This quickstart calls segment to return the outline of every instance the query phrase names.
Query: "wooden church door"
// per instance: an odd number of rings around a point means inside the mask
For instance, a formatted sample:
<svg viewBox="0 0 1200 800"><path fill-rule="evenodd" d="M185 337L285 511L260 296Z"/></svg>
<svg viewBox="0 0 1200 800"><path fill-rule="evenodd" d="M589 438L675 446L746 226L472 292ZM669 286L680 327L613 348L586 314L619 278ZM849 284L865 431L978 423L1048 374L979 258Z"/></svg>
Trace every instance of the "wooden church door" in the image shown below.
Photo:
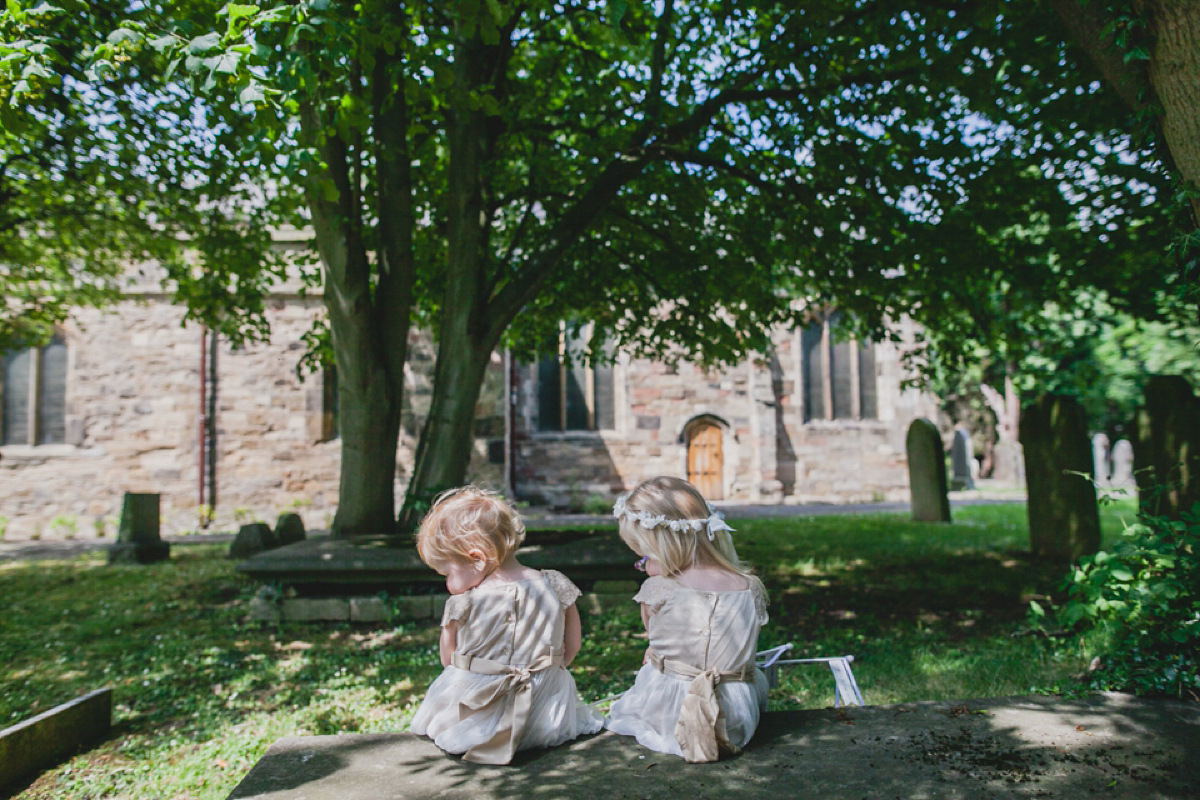
<svg viewBox="0 0 1200 800"><path fill-rule="evenodd" d="M723 440L721 427L710 422L701 422L694 425L689 432L688 449L688 479L708 501L723 500Z"/></svg>

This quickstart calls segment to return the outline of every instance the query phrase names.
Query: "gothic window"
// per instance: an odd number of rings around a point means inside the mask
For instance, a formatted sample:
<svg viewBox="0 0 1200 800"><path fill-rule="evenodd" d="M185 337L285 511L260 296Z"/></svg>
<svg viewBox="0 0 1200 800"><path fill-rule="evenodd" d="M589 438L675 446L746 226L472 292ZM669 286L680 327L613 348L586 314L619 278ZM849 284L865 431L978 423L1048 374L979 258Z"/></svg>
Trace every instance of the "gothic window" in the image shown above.
<svg viewBox="0 0 1200 800"><path fill-rule="evenodd" d="M589 366L583 362L589 337L586 330L576 333L564 329L556 342L552 342L537 364L538 431L569 431L613 429L615 425L613 366L608 363Z"/></svg>
<svg viewBox="0 0 1200 800"><path fill-rule="evenodd" d="M872 341L838 337L837 330L845 319L841 312L834 312L814 321L801 332L800 340L804 411L804 421L844 419L874 419L878 418L874 346Z"/></svg>
<svg viewBox="0 0 1200 800"><path fill-rule="evenodd" d="M55 336L47 346L16 351L3 355L2 383L0 387L3 397L0 407L0 445L37 445L65 443L66 382L67 372L67 347L61 337Z"/></svg>

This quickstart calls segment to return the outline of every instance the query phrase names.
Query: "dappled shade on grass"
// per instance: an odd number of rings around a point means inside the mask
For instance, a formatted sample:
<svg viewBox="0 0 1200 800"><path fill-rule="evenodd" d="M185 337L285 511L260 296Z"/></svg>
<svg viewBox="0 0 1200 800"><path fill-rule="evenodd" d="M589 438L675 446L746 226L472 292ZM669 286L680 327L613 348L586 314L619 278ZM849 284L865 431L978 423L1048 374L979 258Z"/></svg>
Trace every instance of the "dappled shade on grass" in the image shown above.
<svg viewBox="0 0 1200 800"><path fill-rule="evenodd" d="M116 731L110 741L39 778L21 797L72 800L98 796L223 798L272 741L287 735L402 731L429 683L441 670L436 651L437 627L432 622L367 624L262 624L247 620L245 606L257 587L236 572L221 547L181 547L170 562L144 567L106 567L100 555L63 562L19 562L0 565L0 680L0 715L10 725L95 687L114 686ZM903 514L739 520L736 538L741 554L758 568L772 595L771 622L763 630L761 646L794 641L797 656L855 654L855 675L868 703L1007 695L1055 685L1088 663L1079 643L1009 635L1023 631L1028 598L1055 592L1061 573L1028 557L1023 506L961 508L953 525L912 524ZM571 670L585 698L599 700L631 685L647 642L633 602L626 608L584 617L584 645ZM818 708L833 704L833 681L824 667L792 668L772 695L772 708ZM1114 535L1120 524L1110 511L1105 534Z"/></svg>

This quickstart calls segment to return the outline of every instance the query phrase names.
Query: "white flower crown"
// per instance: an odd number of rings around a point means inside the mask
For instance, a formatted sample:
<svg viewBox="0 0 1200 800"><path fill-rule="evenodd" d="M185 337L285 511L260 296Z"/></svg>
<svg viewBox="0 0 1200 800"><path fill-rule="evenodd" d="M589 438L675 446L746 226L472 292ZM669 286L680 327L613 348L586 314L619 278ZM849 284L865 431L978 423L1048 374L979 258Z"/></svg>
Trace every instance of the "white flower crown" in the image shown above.
<svg viewBox="0 0 1200 800"><path fill-rule="evenodd" d="M677 533L687 531L697 533L705 528L709 541L714 540L715 534L721 531L732 532L736 531L725 523L723 513L708 505L710 516L705 519L672 519L662 515L654 515L644 511L634 511L627 509L626 502L629 494L625 493L618 498L613 509L613 514L619 520L627 516L648 531L662 525Z"/></svg>

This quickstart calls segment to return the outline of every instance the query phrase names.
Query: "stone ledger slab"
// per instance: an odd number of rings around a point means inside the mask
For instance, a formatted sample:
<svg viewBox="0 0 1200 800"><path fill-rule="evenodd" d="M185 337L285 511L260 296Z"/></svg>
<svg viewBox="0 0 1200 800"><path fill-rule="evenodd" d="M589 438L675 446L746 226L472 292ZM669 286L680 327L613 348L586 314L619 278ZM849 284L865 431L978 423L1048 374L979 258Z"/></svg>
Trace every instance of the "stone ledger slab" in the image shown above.
<svg viewBox="0 0 1200 800"><path fill-rule="evenodd" d="M229 800L487 800L507 798L714 800L798 797L880 800L887 798L1062 798L1180 799L1200 797L1200 705L1179 702L1142 700L1113 692L1077 702L1047 697L1021 697L792 712L769 712L744 754L712 764L694 765L641 748L634 740L606 732L551 749L520 753L509 767L476 766L442 752L428 740L407 734L289 737L276 742L233 791Z"/></svg>

